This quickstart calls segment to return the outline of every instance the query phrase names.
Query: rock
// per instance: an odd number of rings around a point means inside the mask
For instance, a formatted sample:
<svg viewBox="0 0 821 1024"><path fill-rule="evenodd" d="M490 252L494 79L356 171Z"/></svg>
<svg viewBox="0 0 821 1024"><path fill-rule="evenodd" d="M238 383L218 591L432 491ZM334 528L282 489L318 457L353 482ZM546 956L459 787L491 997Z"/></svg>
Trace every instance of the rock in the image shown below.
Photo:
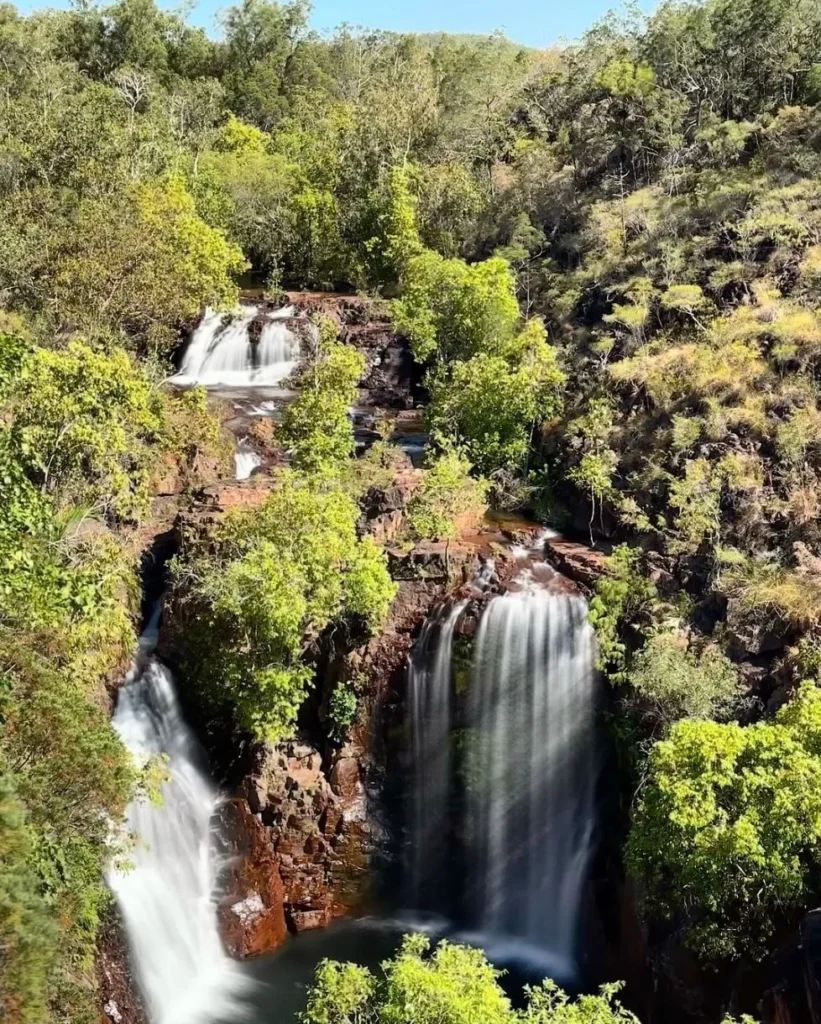
<svg viewBox="0 0 821 1024"><path fill-rule="evenodd" d="M117 910L113 905L107 912L99 932L97 944L96 970L101 1020L107 1024L148 1024L148 1019L132 975L131 964L124 932Z"/></svg>
<svg viewBox="0 0 821 1024"><path fill-rule="evenodd" d="M407 550L392 547L387 550L388 566L392 578L396 580L434 580L444 584L454 579L462 572L467 564L476 562L477 549L473 546L455 541L430 541L415 546Z"/></svg>
<svg viewBox="0 0 821 1024"><path fill-rule="evenodd" d="M562 573L574 581L591 589L601 577L610 573L607 563L607 555L603 552L595 550L585 545L558 537L545 539L545 557Z"/></svg>
<svg viewBox="0 0 821 1024"><path fill-rule="evenodd" d="M220 833L223 843L226 866L223 870L222 883L224 891L218 910L221 934L226 948L233 956L243 958L275 949L284 939L287 933L284 908L284 893L278 865L264 827L253 815L245 801L235 800L227 803L219 810Z"/></svg>

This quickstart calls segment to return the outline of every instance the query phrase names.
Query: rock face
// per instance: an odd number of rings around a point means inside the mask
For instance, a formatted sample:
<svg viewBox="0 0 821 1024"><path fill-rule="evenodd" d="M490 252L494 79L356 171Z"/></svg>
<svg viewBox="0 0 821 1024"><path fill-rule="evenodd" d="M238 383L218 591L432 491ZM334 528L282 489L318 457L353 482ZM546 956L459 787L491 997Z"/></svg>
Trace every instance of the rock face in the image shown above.
<svg viewBox="0 0 821 1024"><path fill-rule="evenodd" d="M126 940L117 911L111 908L99 932L96 968L101 1024L148 1024L148 1018L139 997L132 976Z"/></svg>
<svg viewBox="0 0 821 1024"><path fill-rule="evenodd" d="M545 539L545 556L564 575L588 588L592 588L600 577L609 573L606 561L606 554L579 543L559 537Z"/></svg>
<svg viewBox="0 0 821 1024"><path fill-rule="evenodd" d="M300 931L324 926L336 915L350 909L345 890L336 883L358 867L347 860L348 846L347 825L364 823L367 816L365 799L357 762L352 760L347 769L330 775L337 780L336 790L323 771L321 755L307 744L290 742L281 744L260 746L255 752L255 765L241 785L246 807L266 837L266 845L275 860L274 867L281 881L281 903L283 919L291 930ZM264 864L248 867L249 874L264 872Z"/></svg>
<svg viewBox="0 0 821 1024"><path fill-rule="evenodd" d="M225 866L222 876L223 895L218 910L221 934L227 950L235 957L244 958L275 948L284 940L287 932L284 914L284 892L276 858L264 828L250 811L244 800L233 800L220 807L219 820Z"/></svg>

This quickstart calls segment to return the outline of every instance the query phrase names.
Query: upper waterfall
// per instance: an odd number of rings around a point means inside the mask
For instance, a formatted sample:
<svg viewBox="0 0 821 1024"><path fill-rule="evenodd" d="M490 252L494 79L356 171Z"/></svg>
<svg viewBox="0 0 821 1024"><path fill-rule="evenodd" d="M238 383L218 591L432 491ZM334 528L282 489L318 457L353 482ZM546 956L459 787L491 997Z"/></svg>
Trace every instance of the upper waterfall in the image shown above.
<svg viewBox="0 0 821 1024"><path fill-rule="evenodd" d="M295 313L293 307L285 307L263 316L261 306L243 305L236 316L230 319L223 313L207 309L201 322L194 331L184 353L180 370L170 382L182 386L198 384L208 387L253 387L277 385L296 367L300 350L299 340L285 321ZM251 325L260 320L259 336L252 334Z"/></svg>
<svg viewBox="0 0 821 1024"><path fill-rule="evenodd" d="M166 759L166 777L161 786L161 804L139 796L128 807L127 824L135 842L127 870L111 869L107 879L116 896L124 922L138 980L152 1024L196 1024L231 1016L245 982L222 948L213 899L216 871L211 842L211 819L217 795L199 765L200 755L195 739L184 722L168 670L152 659L144 667L135 667L119 694L113 725L139 764L159 755Z"/></svg>

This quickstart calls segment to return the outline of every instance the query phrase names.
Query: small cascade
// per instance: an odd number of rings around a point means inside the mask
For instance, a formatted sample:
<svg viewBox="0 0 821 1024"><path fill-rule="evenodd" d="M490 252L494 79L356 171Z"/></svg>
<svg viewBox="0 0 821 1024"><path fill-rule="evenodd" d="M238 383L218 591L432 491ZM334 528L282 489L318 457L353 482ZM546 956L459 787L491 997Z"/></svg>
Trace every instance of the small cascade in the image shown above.
<svg viewBox="0 0 821 1024"><path fill-rule="evenodd" d="M411 903L417 909L429 908L432 888L447 877L448 808L450 796L451 663L454 630L468 602L462 601L450 607L445 606L427 620L410 657L408 675L413 753L413 775L410 860L411 864Z"/></svg>
<svg viewBox="0 0 821 1024"><path fill-rule="evenodd" d="M257 341L252 340L251 325L262 316L260 306L243 305L234 319L226 320L225 314L207 309L201 322L192 335L184 354L180 371L169 381L179 386L198 384L208 387L232 387L236 388L276 386L296 367L301 346L298 339L285 321L294 315L293 307L284 307L272 313L264 313Z"/></svg>
<svg viewBox="0 0 821 1024"><path fill-rule="evenodd" d="M473 783L469 795L469 858L472 865L473 923L483 932L547 951L569 973L573 973L583 892L592 840L596 767L593 729L595 709L594 640L582 597L530 587L494 598L483 613L476 638L470 687L471 699Z"/></svg>
<svg viewBox="0 0 821 1024"><path fill-rule="evenodd" d="M262 464L262 460L256 452L238 445L234 455L235 469L235 476L236 480L240 481L248 479L252 474L254 470Z"/></svg>
<svg viewBox="0 0 821 1024"><path fill-rule="evenodd" d="M143 657L119 693L113 725L139 764L161 754L167 759L160 804L138 797L127 809L127 826L136 839L128 870L111 869L108 876L122 915L139 983L152 1024L198 1024L217 1019L232 1019L246 984L222 948L213 900L216 870L211 841L211 819L217 795L200 766L202 758L196 742L182 717L170 673L155 660Z"/></svg>

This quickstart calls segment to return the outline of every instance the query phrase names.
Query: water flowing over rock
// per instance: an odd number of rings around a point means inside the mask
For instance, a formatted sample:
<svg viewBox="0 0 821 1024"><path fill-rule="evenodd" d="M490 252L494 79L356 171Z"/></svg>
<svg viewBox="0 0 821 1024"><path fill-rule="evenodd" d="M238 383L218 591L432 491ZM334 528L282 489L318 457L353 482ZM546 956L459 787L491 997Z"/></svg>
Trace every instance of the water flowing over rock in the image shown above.
<svg viewBox="0 0 821 1024"><path fill-rule="evenodd" d="M224 313L208 309L185 350L180 372L171 378L171 383L180 386L199 384L206 387L242 388L277 385L296 368L300 352L300 342L289 321L294 312L292 307L285 307L272 313L264 313L259 305L243 305L238 315L228 319Z"/></svg>
<svg viewBox="0 0 821 1024"><path fill-rule="evenodd" d="M409 660L408 680L413 750L414 780L412 797L411 846L411 866L412 904L420 908L425 906L430 888L447 876L447 824L450 789L451 761L450 753L452 644L455 627L467 604L465 599L451 606L443 606L438 614L428 618Z"/></svg>
<svg viewBox="0 0 821 1024"><path fill-rule="evenodd" d="M129 870L111 869L108 879L120 908L139 983L152 1024L197 1024L229 1014L244 984L223 949L218 931L216 912L212 898L217 870L211 842L211 820L218 797L200 766L201 754L192 734L184 723L169 672L153 659L134 669L120 692L113 725L139 764L164 756L166 777L161 786L161 803L137 797L128 808L127 823L136 840Z"/></svg>
<svg viewBox="0 0 821 1024"><path fill-rule="evenodd" d="M470 850L473 872L476 925L484 932L523 940L571 965L575 957L582 895L591 844L595 787L593 638L584 599L563 593L526 589L497 597L487 606L477 633L471 684L474 777L469 796Z"/></svg>
<svg viewBox="0 0 821 1024"><path fill-rule="evenodd" d="M508 592L489 598L480 596L484 587L473 586L475 600L445 606L425 624L411 659L408 682L413 781L409 818L411 891L414 909L456 914L469 927L465 936L501 962L516 961L528 970L568 981L578 975L577 958L593 831L596 776L594 642L585 600L542 563L511 581ZM472 632L479 613L470 670L455 663L454 636ZM455 902L440 890L444 877L463 892ZM432 879L439 879L440 891L435 893Z"/></svg>

